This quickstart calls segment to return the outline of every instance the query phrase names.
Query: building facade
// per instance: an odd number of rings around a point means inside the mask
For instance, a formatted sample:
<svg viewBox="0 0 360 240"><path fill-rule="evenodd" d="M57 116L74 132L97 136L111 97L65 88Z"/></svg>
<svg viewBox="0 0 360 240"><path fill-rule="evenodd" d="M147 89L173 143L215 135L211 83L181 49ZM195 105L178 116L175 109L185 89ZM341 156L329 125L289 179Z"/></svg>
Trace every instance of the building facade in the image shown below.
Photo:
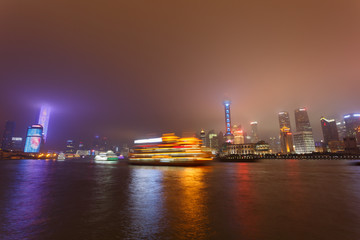
<svg viewBox="0 0 360 240"><path fill-rule="evenodd" d="M346 129L346 137L353 137L356 139L358 146L360 143L360 114L358 113L351 113L353 114L348 114L344 116L344 120Z"/></svg>
<svg viewBox="0 0 360 240"><path fill-rule="evenodd" d="M292 153L294 152L293 145L293 136L291 131L291 127L289 113L285 111L281 111L283 112L279 112L278 117L279 117L280 137L280 147L281 153L285 153L284 154L288 153Z"/></svg>
<svg viewBox="0 0 360 240"><path fill-rule="evenodd" d="M24 148L23 143L23 138L21 137L12 137L12 150L15 151L23 151Z"/></svg>
<svg viewBox="0 0 360 240"><path fill-rule="evenodd" d="M307 110L306 108L300 108L295 110L295 114L296 132L293 136L294 136L294 140L295 152L299 154L316 152L315 151L315 144L313 136L312 127L311 127L308 115Z"/></svg>
<svg viewBox="0 0 360 240"><path fill-rule="evenodd" d="M214 130L210 130L207 135L207 144L206 146L212 149L217 150L218 150L220 146L219 145L219 141L218 134L216 134Z"/></svg>
<svg viewBox="0 0 360 240"><path fill-rule="evenodd" d="M281 148L280 139L279 137L270 137L269 140L270 149L272 153L276 153L281 152Z"/></svg>
<svg viewBox="0 0 360 240"><path fill-rule="evenodd" d="M255 154L255 144L251 143L247 144L230 144L226 145L225 149L223 150L222 154L227 155L235 154L238 155L242 155Z"/></svg>
<svg viewBox="0 0 360 240"><path fill-rule="evenodd" d="M244 132L242 128L240 127L242 126L235 125L232 127L233 143L234 144L243 144L245 143Z"/></svg>
<svg viewBox="0 0 360 240"><path fill-rule="evenodd" d="M29 127L28 128L25 145L24 152L29 153L38 153L40 150L41 145L42 141L43 133L43 129L42 125L37 124Z"/></svg>
<svg viewBox="0 0 360 240"><path fill-rule="evenodd" d="M253 143L257 143L259 141L258 132L258 122L254 121L250 123L251 129L251 142Z"/></svg>
<svg viewBox="0 0 360 240"><path fill-rule="evenodd" d="M329 145L327 144L331 141L339 141L339 138L338 131L335 119L327 119L323 117L320 120L323 134L324 142L327 147Z"/></svg>
<svg viewBox="0 0 360 240"><path fill-rule="evenodd" d="M291 129L284 126L280 130L280 141L281 153L287 154L288 153L292 153L294 152L293 143L293 136L290 130Z"/></svg>
<svg viewBox="0 0 360 240"><path fill-rule="evenodd" d="M206 134L204 130L202 129L200 132L200 136L201 144L202 146L206 146L207 143L206 138Z"/></svg>
<svg viewBox="0 0 360 240"><path fill-rule="evenodd" d="M312 132L312 130L309 119L308 115L307 110L306 108L300 108L295 110L295 118L296 128L296 132L300 132L305 131Z"/></svg>
<svg viewBox="0 0 360 240"><path fill-rule="evenodd" d="M280 129L284 127L289 128L291 132L291 127L289 113L285 111L281 111L283 112L279 112L278 116L279 118L279 125Z"/></svg>
<svg viewBox="0 0 360 240"><path fill-rule="evenodd" d="M67 140L66 143L65 153L71 154L75 154L77 149L75 148L75 144L74 140Z"/></svg>
<svg viewBox="0 0 360 240"><path fill-rule="evenodd" d="M315 144L312 132L308 131L304 131L300 132L294 133L294 140L295 152L298 154L312 153L315 152Z"/></svg>
<svg viewBox="0 0 360 240"><path fill-rule="evenodd" d="M346 130L345 121L341 120L343 121L336 122L337 127L338 131L339 140L343 141L346 136Z"/></svg>

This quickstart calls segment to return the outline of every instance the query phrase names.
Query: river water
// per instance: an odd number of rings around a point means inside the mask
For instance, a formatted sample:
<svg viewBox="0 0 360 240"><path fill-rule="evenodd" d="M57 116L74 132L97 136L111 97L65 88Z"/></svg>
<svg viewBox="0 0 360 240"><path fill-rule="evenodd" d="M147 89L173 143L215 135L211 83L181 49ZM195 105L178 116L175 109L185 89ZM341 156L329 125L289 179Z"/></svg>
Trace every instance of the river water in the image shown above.
<svg viewBox="0 0 360 240"><path fill-rule="evenodd" d="M296 239L330 239L353 240L360 239L360 166L354 165L356 161L336 160L263 160L257 163L217 163L204 167L159 167L129 166L123 162L59 161L34 160L2 160L0 166L0 239L178 239Z"/></svg>

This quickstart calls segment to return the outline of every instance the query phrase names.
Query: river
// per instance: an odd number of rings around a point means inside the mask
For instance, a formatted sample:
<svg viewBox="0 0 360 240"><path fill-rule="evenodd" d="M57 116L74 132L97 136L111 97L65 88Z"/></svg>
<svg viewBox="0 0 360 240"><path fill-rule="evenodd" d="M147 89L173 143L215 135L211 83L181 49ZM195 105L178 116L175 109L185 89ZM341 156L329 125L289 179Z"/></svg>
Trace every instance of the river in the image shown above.
<svg viewBox="0 0 360 240"><path fill-rule="evenodd" d="M338 160L265 160L255 163L215 163L211 166L199 167L167 167L129 166L124 162L101 162L74 160L64 161L42 160L1 160L0 167L0 239L167 239L264 239L269 240L296 239L332 239L351 240L360 239L360 165L354 165L356 161Z"/></svg>

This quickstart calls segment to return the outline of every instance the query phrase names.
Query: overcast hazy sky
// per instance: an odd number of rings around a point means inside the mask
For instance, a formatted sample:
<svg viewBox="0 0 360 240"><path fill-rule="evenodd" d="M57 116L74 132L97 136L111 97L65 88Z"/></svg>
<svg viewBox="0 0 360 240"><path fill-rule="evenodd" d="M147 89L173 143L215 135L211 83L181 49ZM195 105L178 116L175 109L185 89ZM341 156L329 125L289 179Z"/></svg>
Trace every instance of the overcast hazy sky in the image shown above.
<svg viewBox="0 0 360 240"><path fill-rule="evenodd" d="M321 137L319 118L323 115L327 117L341 117L344 113L360 111L360 1L303 0L299 1L153 1L64 1L35 1L1 0L0 5L0 77L1 81L0 108L0 123L2 127L7 119L17 121L17 134L25 134L25 127L35 121L41 103L50 103L54 109L51 119L48 140L54 146L67 139L91 137L95 134L106 135L113 140L121 140L170 131L195 131L201 128L223 130L224 124L222 100L227 96L232 100L232 122L248 129L250 121L258 120L260 135L264 137L279 135L277 113L282 110L289 110L294 121L294 108L308 106L311 123L317 139Z"/></svg>

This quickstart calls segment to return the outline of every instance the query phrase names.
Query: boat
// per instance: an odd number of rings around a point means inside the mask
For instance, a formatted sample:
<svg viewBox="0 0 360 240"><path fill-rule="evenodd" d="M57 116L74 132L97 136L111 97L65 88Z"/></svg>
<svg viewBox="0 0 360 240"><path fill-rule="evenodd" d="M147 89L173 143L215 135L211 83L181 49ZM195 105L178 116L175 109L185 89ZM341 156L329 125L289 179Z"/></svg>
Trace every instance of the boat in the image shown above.
<svg viewBox="0 0 360 240"><path fill-rule="evenodd" d="M118 160L118 156L112 151L110 150L106 152L100 152L99 154L95 156L95 160L100 161L113 161Z"/></svg>
<svg viewBox="0 0 360 240"><path fill-rule="evenodd" d="M171 132L166 134L163 134L161 138L155 138L135 140L134 143L135 145L131 151L128 162L133 165L142 165L184 166L194 166L205 165L209 163L214 159L210 149L201 146L201 140L194 137L180 138Z"/></svg>
<svg viewBox="0 0 360 240"><path fill-rule="evenodd" d="M112 151L110 150L106 152L107 160L110 161L115 161L119 159L119 157Z"/></svg>
<svg viewBox="0 0 360 240"><path fill-rule="evenodd" d="M58 155L57 160L62 161L66 159L66 157L64 153L62 152L61 151Z"/></svg>

